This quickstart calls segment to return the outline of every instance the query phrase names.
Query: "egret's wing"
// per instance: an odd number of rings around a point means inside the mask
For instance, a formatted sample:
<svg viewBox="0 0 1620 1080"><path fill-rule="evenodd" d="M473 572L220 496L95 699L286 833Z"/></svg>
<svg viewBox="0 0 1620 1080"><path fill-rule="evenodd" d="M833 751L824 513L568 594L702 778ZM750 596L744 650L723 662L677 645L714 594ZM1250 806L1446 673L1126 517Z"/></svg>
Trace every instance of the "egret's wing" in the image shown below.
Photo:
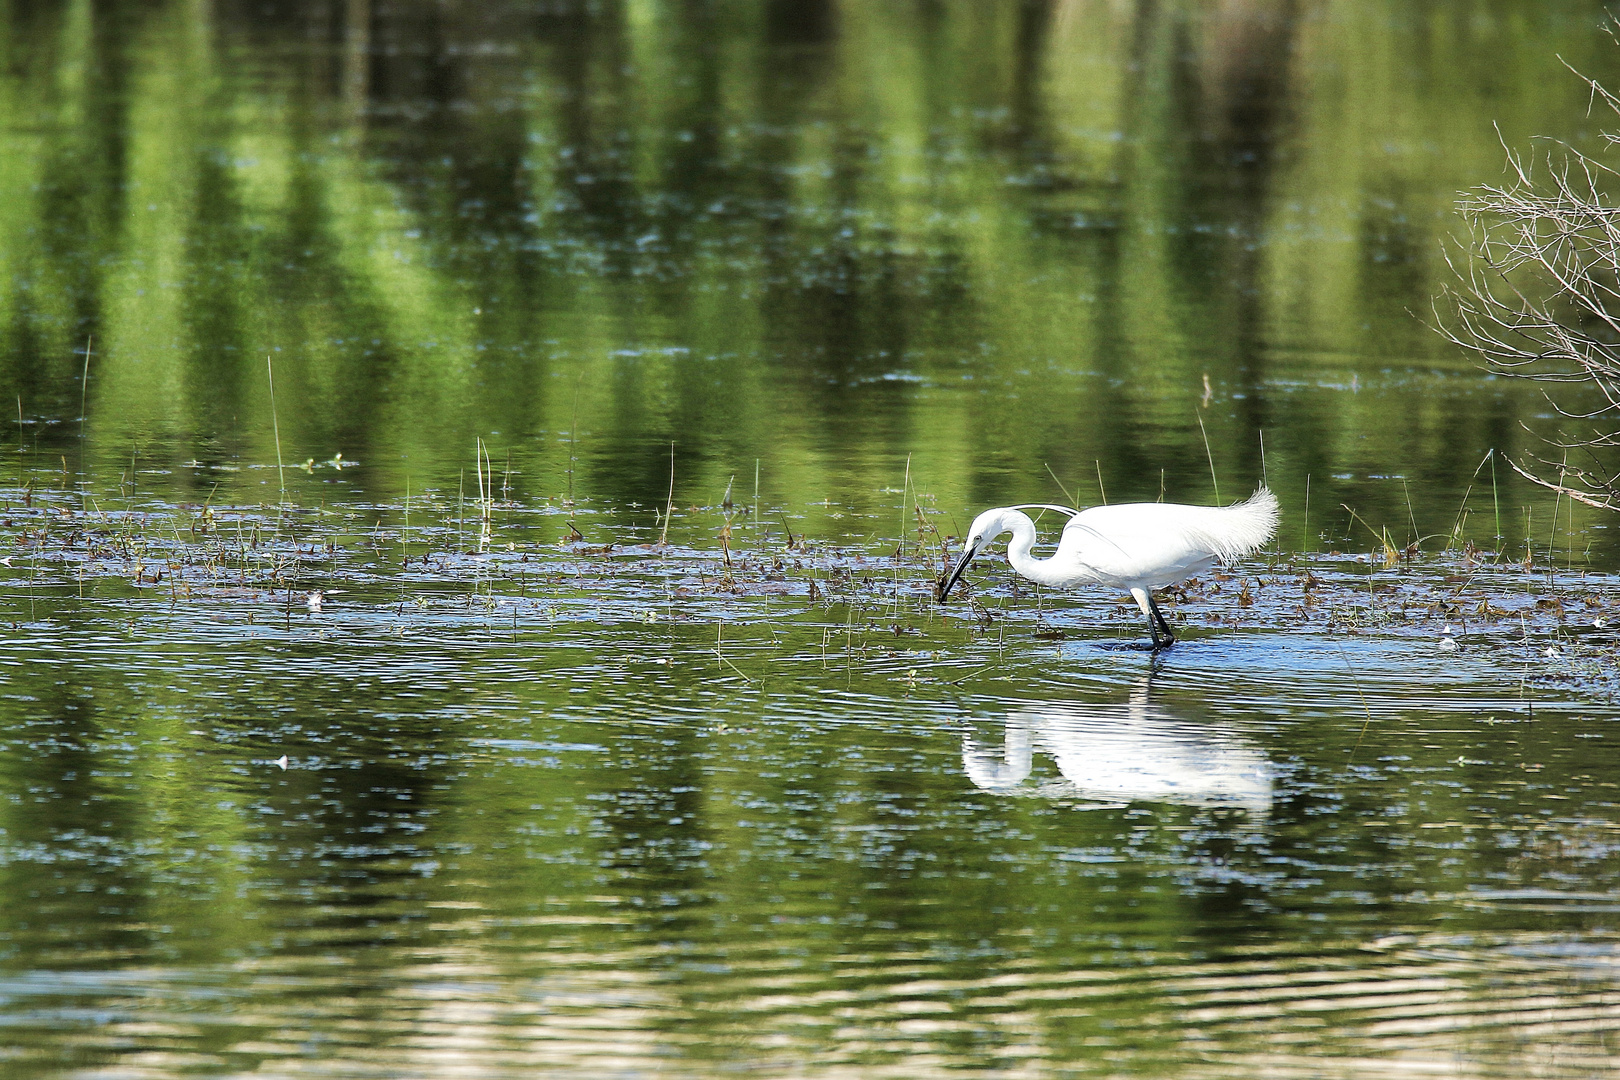
<svg viewBox="0 0 1620 1080"><path fill-rule="evenodd" d="M1200 569L1215 553L1198 530L1187 528L1179 506L1151 503L1093 507L1070 521L1064 530L1059 556L1087 569L1096 579L1118 583L1150 583L1154 586L1180 580L1196 567Z"/></svg>
<svg viewBox="0 0 1620 1080"><path fill-rule="evenodd" d="M1077 513L1064 528L1064 540L1072 544L1078 541L1090 547L1092 541L1101 544L1105 551L1116 553L1121 557L1129 557L1124 547L1111 535L1083 521ZM1073 541L1068 541L1071 533L1076 537Z"/></svg>
<svg viewBox="0 0 1620 1080"><path fill-rule="evenodd" d="M1075 574L1130 587L1156 587L1180 581L1193 574L1205 572L1218 561L1230 561L1256 550L1274 535L1277 521L1277 499L1264 487L1248 500L1222 508L1163 503L1135 503L1094 506L1076 515L1066 524L1054 562Z"/></svg>
<svg viewBox="0 0 1620 1080"><path fill-rule="evenodd" d="M1071 519L1079 515L1082 511L1074 508L1053 504L1029 503L1031 504L1017 504L1006 508L1019 510L1038 509L1051 510L1068 515Z"/></svg>

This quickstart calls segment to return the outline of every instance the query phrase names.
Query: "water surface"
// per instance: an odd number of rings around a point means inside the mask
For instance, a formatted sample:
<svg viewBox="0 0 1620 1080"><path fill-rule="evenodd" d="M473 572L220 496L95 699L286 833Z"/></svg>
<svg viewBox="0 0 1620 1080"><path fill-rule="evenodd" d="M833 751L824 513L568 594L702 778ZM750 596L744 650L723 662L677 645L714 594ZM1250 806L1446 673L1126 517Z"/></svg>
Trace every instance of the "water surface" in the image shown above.
<svg viewBox="0 0 1620 1080"><path fill-rule="evenodd" d="M454 5L14 4L0 46L0 388L18 415L0 467L0 1065L13 1076L862 1077L1605 1076L1620 1032L1614 545L1607 518L1527 485L1506 466L1557 426L1537 388L1488 378L1432 330L1457 190L1499 179L1504 149L1546 134L1595 150L1601 125L1567 63L1612 82L1618 59L1596 3L563 3ZM1156 660L1128 601L1020 588L996 559L974 567L972 604L931 602L943 538L998 502L1237 498L1267 481L1285 508L1275 548L1168 601L1183 640Z"/></svg>

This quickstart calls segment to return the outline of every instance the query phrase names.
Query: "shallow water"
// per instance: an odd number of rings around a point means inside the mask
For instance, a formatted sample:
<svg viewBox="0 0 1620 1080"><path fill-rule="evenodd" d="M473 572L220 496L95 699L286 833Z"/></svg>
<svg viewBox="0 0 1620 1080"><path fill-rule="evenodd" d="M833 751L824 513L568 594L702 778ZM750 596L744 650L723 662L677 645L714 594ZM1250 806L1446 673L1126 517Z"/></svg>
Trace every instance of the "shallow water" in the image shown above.
<svg viewBox="0 0 1620 1080"><path fill-rule="evenodd" d="M1587 1076L1607 1071L1616 1010L1617 718L1581 665L1612 672L1605 634L1576 624L1615 613L1615 581L1478 564L1499 579L1467 590L1530 611L1453 628L1463 646L1444 652L1426 591L1455 596L1456 555L1373 572L1382 616L1366 608L1366 566L1322 557L1308 563L1319 605L1306 616L1298 557L1252 579L1253 603L1198 589L1171 609L1183 640L1157 658L1115 597L1033 598L991 562L976 573L975 606L932 604L926 567L854 552L750 543L740 523L731 583L719 551L654 547L626 556L491 538L492 553L439 556L369 581L345 559L398 565L395 552L306 553L302 581L207 563L204 545L141 556L179 576L135 588L132 559L38 550L9 569L3 752L4 1012L11 1068L20 1075L234 1073L561 1075L1069 1075L1410 1075L1418 1070ZM1569 616L1533 605L1561 597Z"/></svg>
<svg viewBox="0 0 1620 1080"><path fill-rule="evenodd" d="M1554 424L1536 389L1486 378L1417 319L1442 287L1455 191L1499 178L1502 149L1542 132L1593 147L1599 126L1558 58L1605 78L1619 60L1592 4L659 4L36 5L7 12L0 100L0 386L19 414L0 466L0 1063L6 1076L1105 1077L1588 1077L1613 1074L1620 1026L1619 557L1607 519L1540 493L1506 468ZM1155 658L1128 599L1035 590L984 558L956 603L932 601L944 538L997 502L1217 497L1269 482L1285 508L1275 547L1165 599L1182 640Z"/></svg>

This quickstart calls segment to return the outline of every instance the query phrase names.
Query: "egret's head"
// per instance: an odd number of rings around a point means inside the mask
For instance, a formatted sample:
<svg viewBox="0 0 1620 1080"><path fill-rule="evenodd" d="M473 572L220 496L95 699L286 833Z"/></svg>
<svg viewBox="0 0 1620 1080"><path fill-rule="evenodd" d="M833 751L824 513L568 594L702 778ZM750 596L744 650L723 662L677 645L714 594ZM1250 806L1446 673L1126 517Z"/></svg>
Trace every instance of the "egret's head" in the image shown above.
<svg viewBox="0 0 1620 1080"><path fill-rule="evenodd" d="M944 602L974 556L995 538L1010 530L1011 526L1006 519L1008 512L1004 507L984 511L975 518L968 532L963 553L949 573L940 583L936 594L939 601Z"/></svg>

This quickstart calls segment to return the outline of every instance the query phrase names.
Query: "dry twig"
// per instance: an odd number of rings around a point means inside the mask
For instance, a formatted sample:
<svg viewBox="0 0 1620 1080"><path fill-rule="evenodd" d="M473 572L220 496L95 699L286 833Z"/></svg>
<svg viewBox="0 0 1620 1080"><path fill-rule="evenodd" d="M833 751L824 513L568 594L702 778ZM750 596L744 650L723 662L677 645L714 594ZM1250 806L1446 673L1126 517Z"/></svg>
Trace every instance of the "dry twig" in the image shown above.
<svg viewBox="0 0 1620 1080"><path fill-rule="evenodd" d="M1620 510L1620 471L1609 452L1620 444L1620 292L1620 209L1607 194L1620 172L1560 141L1542 140L1543 152L1529 161L1506 145L1508 179L1503 184L1482 186L1465 194L1458 205L1468 231L1459 241L1463 258L1445 253L1457 281L1442 293L1450 313L1436 312L1442 333L1455 344L1479 354L1497 374L1539 382L1555 411L1589 430L1566 432L1550 443L1567 455L1558 461L1535 457L1511 465L1523 476L1588 505ZM1586 76L1580 76L1591 88L1592 98L1620 114L1620 99ZM1620 144L1620 134L1609 133L1604 140ZM1580 458L1566 465L1568 451Z"/></svg>

